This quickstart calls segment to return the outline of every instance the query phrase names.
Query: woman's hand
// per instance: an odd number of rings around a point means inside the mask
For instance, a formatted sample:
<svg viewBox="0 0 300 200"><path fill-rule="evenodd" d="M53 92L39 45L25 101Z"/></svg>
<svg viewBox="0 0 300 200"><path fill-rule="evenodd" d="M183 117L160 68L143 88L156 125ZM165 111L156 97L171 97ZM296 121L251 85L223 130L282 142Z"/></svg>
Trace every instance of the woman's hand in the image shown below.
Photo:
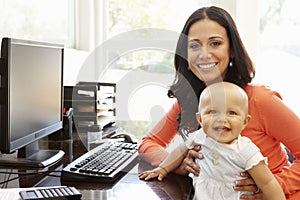
<svg viewBox="0 0 300 200"><path fill-rule="evenodd" d="M195 162L195 158L202 159L203 159L203 155L198 153L201 149L201 146L198 145L193 148L194 149L189 150L185 158L181 164L175 171L175 173L183 175L185 175L189 173L193 173L196 176L198 176L200 172L200 168Z"/></svg>
<svg viewBox="0 0 300 200"><path fill-rule="evenodd" d="M256 200L263 200L263 195L262 193L256 185L254 181L251 177L247 172L244 172L240 174L244 178L236 181L236 184L234 188L237 191L249 191L254 193L252 194L245 194L241 195L241 199Z"/></svg>

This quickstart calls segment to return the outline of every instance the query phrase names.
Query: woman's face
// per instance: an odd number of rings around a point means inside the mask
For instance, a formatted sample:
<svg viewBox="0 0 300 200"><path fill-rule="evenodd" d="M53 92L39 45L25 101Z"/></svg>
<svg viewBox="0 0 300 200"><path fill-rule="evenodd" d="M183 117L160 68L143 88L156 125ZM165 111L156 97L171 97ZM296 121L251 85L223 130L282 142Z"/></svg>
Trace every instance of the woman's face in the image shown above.
<svg viewBox="0 0 300 200"><path fill-rule="evenodd" d="M230 43L225 28L220 25L216 22L209 19L203 19L193 24L190 28L188 35L188 57L189 67L192 72L201 80L207 83L210 83L218 81L222 81L230 60Z"/></svg>

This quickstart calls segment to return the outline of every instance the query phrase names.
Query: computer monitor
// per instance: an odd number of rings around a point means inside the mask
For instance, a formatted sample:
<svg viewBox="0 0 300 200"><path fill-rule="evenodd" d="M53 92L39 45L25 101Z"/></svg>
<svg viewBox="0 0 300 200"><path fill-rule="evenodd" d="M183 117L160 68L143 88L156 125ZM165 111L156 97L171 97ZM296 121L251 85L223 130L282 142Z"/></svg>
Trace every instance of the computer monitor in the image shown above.
<svg viewBox="0 0 300 200"><path fill-rule="evenodd" d="M33 41L10 38L2 38L1 49L0 81L1 79L0 92L0 149L1 153L0 158L0 166L7 165L16 167L20 166L43 167L53 164L60 160L65 153L60 150L39 149L39 140L61 129L63 125L63 63L64 49L62 45Z"/></svg>

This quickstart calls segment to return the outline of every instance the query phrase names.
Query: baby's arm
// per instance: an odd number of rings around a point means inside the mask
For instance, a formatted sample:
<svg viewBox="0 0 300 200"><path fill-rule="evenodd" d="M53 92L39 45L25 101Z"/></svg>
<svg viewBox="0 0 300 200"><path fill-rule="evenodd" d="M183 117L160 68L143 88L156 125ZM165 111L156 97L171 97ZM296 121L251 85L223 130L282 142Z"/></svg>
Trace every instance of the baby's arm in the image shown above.
<svg viewBox="0 0 300 200"><path fill-rule="evenodd" d="M166 176L168 172L163 168L159 167L156 168L152 170L145 171L139 174L139 178L144 180L148 180L154 178L156 178L157 177L159 181L163 181L161 180Z"/></svg>
<svg viewBox="0 0 300 200"><path fill-rule="evenodd" d="M155 169L143 172L140 175L139 173L139 177L140 179L149 180L149 179L158 177L158 181L159 179L160 181L170 172L176 169L182 162L186 155L188 151L188 150L185 143L183 143L173 150L159 166L160 167L155 168Z"/></svg>
<svg viewBox="0 0 300 200"><path fill-rule="evenodd" d="M283 191L280 185L270 170L264 162L265 161L261 161L259 164L248 170L249 173L254 180L258 187L262 192L263 193L264 199L271 200L284 200L286 199Z"/></svg>

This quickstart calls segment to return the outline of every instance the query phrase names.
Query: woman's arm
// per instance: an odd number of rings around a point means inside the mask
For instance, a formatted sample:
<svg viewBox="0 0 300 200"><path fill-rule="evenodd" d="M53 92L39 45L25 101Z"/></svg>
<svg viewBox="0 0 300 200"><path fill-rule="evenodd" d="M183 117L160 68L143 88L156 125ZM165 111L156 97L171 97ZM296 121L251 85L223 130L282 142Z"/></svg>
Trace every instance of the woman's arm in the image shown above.
<svg viewBox="0 0 300 200"><path fill-rule="evenodd" d="M250 138L257 144L263 154L268 157L269 167L283 189L286 196L294 195L300 199L300 145L300 121L297 115L288 107L284 104L279 94L265 87L258 87L251 92L255 94L247 94L251 99L249 102L249 109L251 109L252 121L248 126L252 124L253 129L249 133ZM286 153L281 147L280 143L284 144L296 158L292 165L287 162ZM265 133L265 138L259 138L257 137L252 139L250 135L255 133L252 132L258 130Z"/></svg>
<svg viewBox="0 0 300 200"><path fill-rule="evenodd" d="M260 190L262 191L264 199L269 200L284 200L286 199L282 189L280 185L272 173L264 162L265 161L261 161L259 164L248 170L249 173L254 180Z"/></svg>
<svg viewBox="0 0 300 200"><path fill-rule="evenodd" d="M171 142L176 135L177 133L178 122L176 120L180 111L180 107L178 101L176 101L173 105L169 111L149 133L144 137L143 138L138 150L139 152L140 157L154 166L157 166L167 157L168 153L165 149Z"/></svg>

